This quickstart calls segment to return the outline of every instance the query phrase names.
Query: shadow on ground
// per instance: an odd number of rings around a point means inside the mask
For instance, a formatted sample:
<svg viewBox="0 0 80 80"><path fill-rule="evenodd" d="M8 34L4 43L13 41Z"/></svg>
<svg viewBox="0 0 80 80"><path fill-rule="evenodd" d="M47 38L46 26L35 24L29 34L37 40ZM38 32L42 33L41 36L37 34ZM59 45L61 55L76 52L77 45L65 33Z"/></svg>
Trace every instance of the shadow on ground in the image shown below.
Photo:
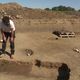
<svg viewBox="0 0 80 80"><path fill-rule="evenodd" d="M11 59L11 54L10 53L6 51L3 53L1 48L0 51L0 58L2 54L5 54L9 56Z"/></svg>
<svg viewBox="0 0 80 80"><path fill-rule="evenodd" d="M70 76L70 69L67 64L63 63L61 64L63 65L58 68L58 74L59 72L57 79L58 80L69 80Z"/></svg>

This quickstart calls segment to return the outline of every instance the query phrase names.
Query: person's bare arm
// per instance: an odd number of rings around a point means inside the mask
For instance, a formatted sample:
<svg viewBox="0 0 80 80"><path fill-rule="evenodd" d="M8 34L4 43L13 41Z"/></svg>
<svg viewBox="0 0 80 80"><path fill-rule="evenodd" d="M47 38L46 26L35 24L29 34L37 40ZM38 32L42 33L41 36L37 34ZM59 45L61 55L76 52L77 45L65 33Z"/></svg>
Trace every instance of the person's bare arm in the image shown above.
<svg viewBox="0 0 80 80"><path fill-rule="evenodd" d="M4 37L4 33L2 29L1 30L2 37Z"/></svg>
<svg viewBox="0 0 80 80"><path fill-rule="evenodd" d="M1 28L2 39L5 40L6 40L6 38L3 30Z"/></svg>

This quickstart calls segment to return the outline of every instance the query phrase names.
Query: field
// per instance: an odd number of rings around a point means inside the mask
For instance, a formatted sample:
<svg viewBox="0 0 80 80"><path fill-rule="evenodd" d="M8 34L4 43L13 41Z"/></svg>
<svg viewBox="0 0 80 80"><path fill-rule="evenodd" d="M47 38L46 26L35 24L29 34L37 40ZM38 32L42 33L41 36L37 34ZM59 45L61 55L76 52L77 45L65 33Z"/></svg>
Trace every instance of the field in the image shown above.
<svg viewBox="0 0 80 80"><path fill-rule="evenodd" d="M56 80L58 76L59 72L58 71L59 67L55 68L53 68L39 67L35 65L35 61L36 59L44 62L51 62L55 64L53 65L59 64L57 63L61 64L64 63L69 67L71 72L70 73L70 80L79 80L80 78L80 63L79 65L80 59L80 53L74 52L73 49L74 48L80 49L80 36L76 36L75 38L58 38L58 40L56 40L57 36L56 36L49 31L45 31L44 27L43 29L44 30L40 32L36 27L36 31L37 30L36 32L34 28L33 30L33 27L29 27L31 28L31 31L26 32L20 31L16 32L15 44L16 50L14 57L14 59L12 60L7 55L3 55L1 59L1 62L5 63L4 59L5 60L8 62L4 65L0 64L0 66L3 68L0 68L1 73L0 74L0 80L9 80L13 79L18 80ZM31 49L33 51L33 55L29 56L26 55L25 50L26 49ZM21 61L22 67L19 67L18 63L17 61ZM27 66L24 67L24 66L23 62L28 63ZM7 44L7 51L9 51L9 44ZM14 62L12 64L11 60L12 61ZM14 65L18 65L18 66L16 66ZM10 62L9 64L7 63ZM11 66L12 65L14 66Z"/></svg>
<svg viewBox="0 0 80 80"><path fill-rule="evenodd" d="M38 9L34 9L26 8L14 3L15 4L10 3L8 4L3 4L5 5L0 4L0 8L1 12L0 13L0 17L2 17L4 11L5 12L13 17L12 18L16 26L16 30L15 47L15 52L14 59L10 59L9 55L5 54L4 56L4 53L0 59L0 80L80 80L80 12L50 12L43 10ZM56 30L61 31L71 31L77 34L75 36L74 38L61 38L51 33ZM32 55L28 56L26 50L30 50L34 53ZM10 52L9 43L8 41L7 43L7 47L6 51ZM77 48L79 51L78 53L76 50ZM1 38L1 33L0 35L0 40ZM1 42L0 44L0 49L1 47ZM12 7L9 7L10 6ZM65 79L62 79L63 78Z"/></svg>

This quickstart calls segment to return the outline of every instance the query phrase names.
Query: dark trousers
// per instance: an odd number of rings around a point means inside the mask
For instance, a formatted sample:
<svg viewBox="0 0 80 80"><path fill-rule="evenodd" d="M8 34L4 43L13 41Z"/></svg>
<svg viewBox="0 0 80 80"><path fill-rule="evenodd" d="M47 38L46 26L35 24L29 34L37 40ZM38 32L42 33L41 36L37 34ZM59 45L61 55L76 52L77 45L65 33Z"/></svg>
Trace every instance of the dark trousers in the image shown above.
<svg viewBox="0 0 80 80"><path fill-rule="evenodd" d="M4 32L4 34L6 39L5 41L3 37L2 47L2 51L5 52L6 48L6 44L9 37L10 46L11 52L11 54L14 54L15 50L14 40L15 38L15 33L14 31L13 37L13 41L11 41L11 33L9 32Z"/></svg>

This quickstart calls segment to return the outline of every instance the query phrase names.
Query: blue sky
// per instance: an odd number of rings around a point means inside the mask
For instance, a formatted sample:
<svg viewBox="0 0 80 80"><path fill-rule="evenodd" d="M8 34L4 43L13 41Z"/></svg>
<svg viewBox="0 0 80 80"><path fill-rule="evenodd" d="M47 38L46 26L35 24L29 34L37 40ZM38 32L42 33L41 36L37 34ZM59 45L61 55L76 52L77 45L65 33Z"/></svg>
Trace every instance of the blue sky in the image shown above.
<svg viewBox="0 0 80 80"><path fill-rule="evenodd" d="M0 3L5 3L12 2L16 2L26 7L33 8L52 8L52 7L61 5L66 6L70 6L76 9L80 9L80 0L0 0Z"/></svg>

